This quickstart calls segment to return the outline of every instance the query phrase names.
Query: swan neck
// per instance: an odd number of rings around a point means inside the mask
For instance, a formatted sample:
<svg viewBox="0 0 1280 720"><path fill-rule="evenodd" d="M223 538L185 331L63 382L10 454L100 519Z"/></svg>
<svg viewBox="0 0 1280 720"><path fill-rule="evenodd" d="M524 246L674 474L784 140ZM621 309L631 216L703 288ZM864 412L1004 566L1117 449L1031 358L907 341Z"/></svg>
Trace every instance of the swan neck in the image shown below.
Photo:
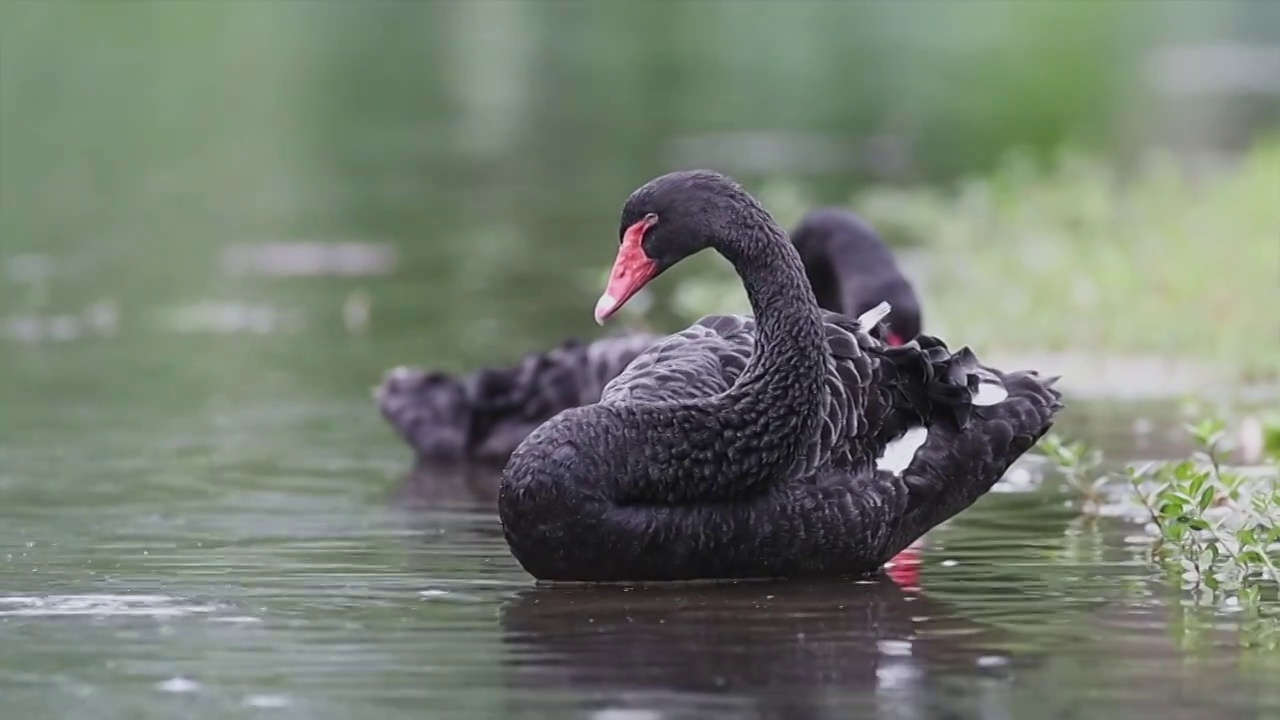
<svg viewBox="0 0 1280 720"><path fill-rule="evenodd" d="M820 387L826 368L826 344L820 309L798 252L779 226L766 215L755 231L734 236L721 251L741 277L757 326L756 348L751 361L738 384L757 385L763 381L778 384ZM812 406L797 410L814 413Z"/></svg>

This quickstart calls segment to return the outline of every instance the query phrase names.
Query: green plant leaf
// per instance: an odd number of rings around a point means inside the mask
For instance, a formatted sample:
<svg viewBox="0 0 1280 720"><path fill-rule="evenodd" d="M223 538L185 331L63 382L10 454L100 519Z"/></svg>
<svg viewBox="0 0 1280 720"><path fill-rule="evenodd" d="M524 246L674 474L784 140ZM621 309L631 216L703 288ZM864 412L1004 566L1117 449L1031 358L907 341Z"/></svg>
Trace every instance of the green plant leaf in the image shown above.
<svg viewBox="0 0 1280 720"><path fill-rule="evenodd" d="M1225 429L1225 423L1222 419L1214 417L1207 417L1188 428L1196 441L1202 446L1209 447L1215 446L1221 438Z"/></svg>
<svg viewBox="0 0 1280 720"><path fill-rule="evenodd" d="M1214 564L1220 559L1220 549L1218 543L1213 539L1206 541L1205 548L1206 555L1209 557L1210 564Z"/></svg>
<svg viewBox="0 0 1280 720"><path fill-rule="evenodd" d="M1199 496L1197 503L1197 507L1202 513L1208 509L1212 504L1216 497L1215 488L1211 485L1204 487Z"/></svg>
<svg viewBox="0 0 1280 720"><path fill-rule="evenodd" d="M1265 564L1265 559L1260 552L1255 549L1249 549L1239 552L1237 557L1240 562L1249 565L1260 565Z"/></svg>
<svg viewBox="0 0 1280 720"><path fill-rule="evenodd" d="M1194 517L1182 516L1184 517L1179 519L1188 527L1193 530L1200 531L1205 531L1210 529L1210 526L1205 519L1198 517Z"/></svg>
<svg viewBox="0 0 1280 720"><path fill-rule="evenodd" d="M1208 479L1208 474L1200 474L1190 480L1189 494L1193 496L1198 496Z"/></svg>
<svg viewBox="0 0 1280 720"><path fill-rule="evenodd" d="M1184 460L1173 466L1173 475L1176 481L1185 482L1192 480L1198 473L1195 462L1188 460Z"/></svg>

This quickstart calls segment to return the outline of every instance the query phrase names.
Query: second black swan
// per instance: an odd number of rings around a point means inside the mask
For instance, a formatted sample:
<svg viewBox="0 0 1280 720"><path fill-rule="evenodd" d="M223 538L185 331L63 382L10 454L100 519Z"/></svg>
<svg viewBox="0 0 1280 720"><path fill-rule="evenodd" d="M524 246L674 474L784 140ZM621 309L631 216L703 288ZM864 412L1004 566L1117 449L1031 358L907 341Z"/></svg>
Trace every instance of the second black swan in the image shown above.
<svg viewBox="0 0 1280 720"><path fill-rule="evenodd" d="M509 458L497 503L505 537L516 560L537 579L568 581L652 581L866 574L874 571L921 535L978 500L1051 426L1062 396L1034 372L1003 372L981 365L967 348L952 353L941 340L923 335L900 347L890 346L871 334L889 310L884 304L856 319L820 309L796 248L766 210L733 180L711 171L685 171L658 177L633 192L622 210L619 254L594 314L601 323L651 280L689 255L711 247L731 262L743 282L755 317L712 315L650 346L604 388L599 402L565 410L533 430Z"/></svg>
<svg viewBox="0 0 1280 720"><path fill-rule="evenodd" d="M481 461L501 465L530 431L560 411L599 400L603 387L661 335L633 331L587 342L570 338L546 351L529 352L509 367L481 368L461 375L401 366L388 371L374 394L383 417L414 451L419 461ZM852 212L834 208L812 210L800 222L791 235L821 307L856 316L887 300L892 305L885 336L891 344L900 344L920 333L920 306L913 287L900 270L891 251L872 228Z"/></svg>

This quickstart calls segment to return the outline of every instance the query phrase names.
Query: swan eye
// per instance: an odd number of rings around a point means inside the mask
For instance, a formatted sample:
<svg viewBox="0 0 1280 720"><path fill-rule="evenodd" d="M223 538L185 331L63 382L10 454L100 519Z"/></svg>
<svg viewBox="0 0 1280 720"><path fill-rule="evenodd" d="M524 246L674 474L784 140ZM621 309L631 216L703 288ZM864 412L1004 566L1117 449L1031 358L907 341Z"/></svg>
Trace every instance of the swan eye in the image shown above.
<svg viewBox="0 0 1280 720"><path fill-rule="evenodd" d="M657 222L659 218L657 214L653 213L647 213L644 218L647 225L651 226Z"/></svg>

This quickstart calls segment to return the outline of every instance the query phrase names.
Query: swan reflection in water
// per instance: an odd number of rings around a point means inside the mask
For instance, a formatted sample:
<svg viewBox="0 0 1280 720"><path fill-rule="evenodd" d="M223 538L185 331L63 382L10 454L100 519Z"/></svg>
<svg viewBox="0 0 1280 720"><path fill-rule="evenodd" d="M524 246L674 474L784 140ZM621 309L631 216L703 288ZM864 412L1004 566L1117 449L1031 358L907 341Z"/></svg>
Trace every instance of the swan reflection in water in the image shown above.
<svg viewBox="0 0 1280 720"><path fill-rule="evenodd" d="M595 718L849 718L1012 717L1005 698L1012 668L996 650L996 631L953 617L943 605L906 591L882 576L871 581L832 583L769 582L711 586L587 587L543 587L524 592L503 608L501 619L515 717L538 715L541 710L588 711Z"/></svg>
<svg viewBox="0 0 1280 720"><path fill-rule="evenodd" d="M419 460L401 480L391 495L392 507L410 511L418 510L422 511L448 509L482 510L495 513L502 468L501 464L482 462L460 462Z"/></svg>
<svg viewBox="0 0 1280 720"><path fill-rule="evenodd" d="M1012 717L1000 709L1010 664L1000 649L1002 636L987 626L966 620L919 589L918 560L915 549L897 557L898 567L867 581L756 582L716 585L678 584L635 587L558 585L524 590L502 607L501 617L512 717L574 717L650 719L689 718ZM484 464L420 464L402 480L393 497L393 506L408 511L494 511L500 469ZM467 528L492 540L502 537L496 522L492 528ZM962 704L984 709L956 714Z"/></svg>

